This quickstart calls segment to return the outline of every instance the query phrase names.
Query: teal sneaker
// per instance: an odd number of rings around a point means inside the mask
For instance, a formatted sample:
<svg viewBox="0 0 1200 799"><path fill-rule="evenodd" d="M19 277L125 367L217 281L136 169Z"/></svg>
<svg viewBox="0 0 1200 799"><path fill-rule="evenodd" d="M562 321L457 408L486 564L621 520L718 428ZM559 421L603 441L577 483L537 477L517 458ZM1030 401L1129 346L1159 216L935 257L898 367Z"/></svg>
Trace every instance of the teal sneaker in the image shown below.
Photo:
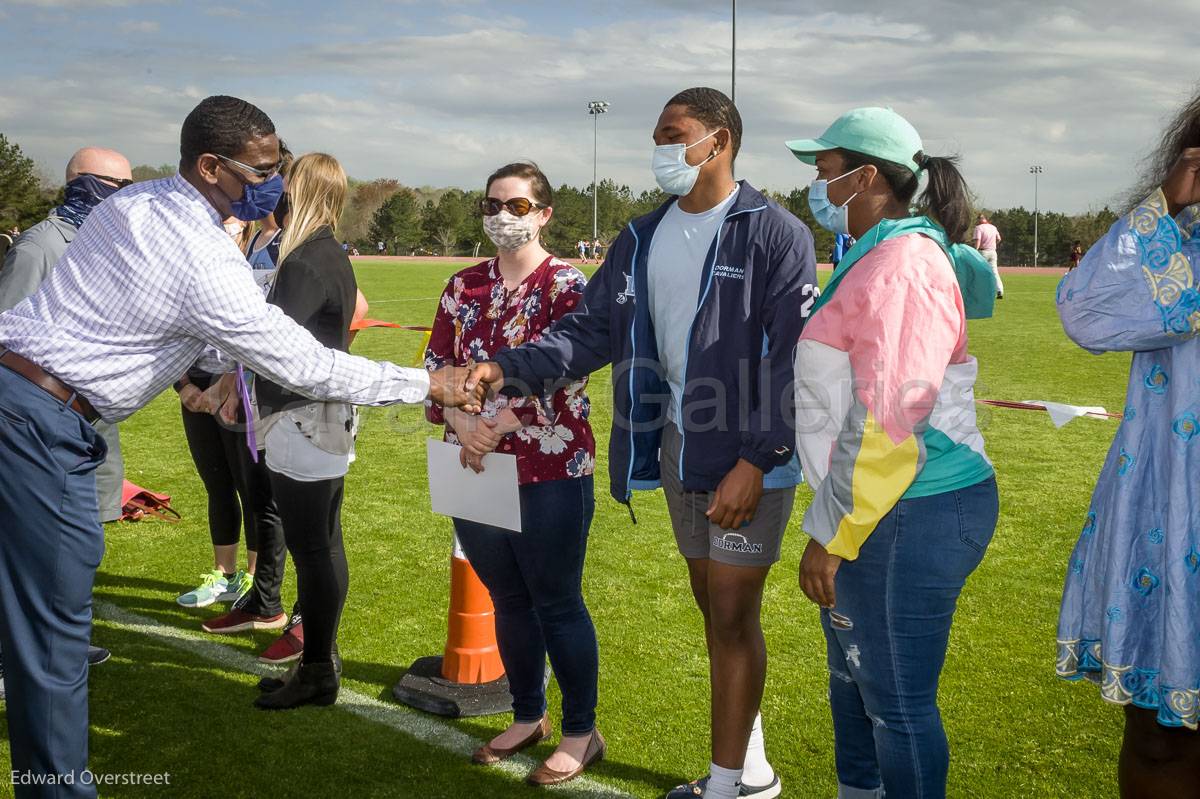
<svg viewBox="0 0 1200 799"><path fill-rule="evenodd" d="M176 601L181 606L192 608L204 608L224 599L222 599L229 589L230 583L219 569L215 569L210 572L202 575L202 583L196 588L179 596ZM238 579L236 574L234 579Z"/></svg>
<svg viewBox="0 0 1200 799"><path fill-rule="evenodd" d="M239 570L233 577L227 581L227 586L225 592L218 597L217 602L236 602L246 596L253 586L254 580L254 575L243 570Z"/></svg>

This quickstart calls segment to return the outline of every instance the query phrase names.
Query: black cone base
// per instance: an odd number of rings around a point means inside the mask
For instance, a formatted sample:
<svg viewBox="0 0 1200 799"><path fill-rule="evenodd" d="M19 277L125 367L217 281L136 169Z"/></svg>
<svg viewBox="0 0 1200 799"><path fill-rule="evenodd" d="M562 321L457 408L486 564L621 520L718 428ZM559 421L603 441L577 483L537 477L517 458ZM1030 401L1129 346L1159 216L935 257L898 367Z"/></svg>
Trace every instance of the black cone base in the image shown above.
<svg viewBox="0 0 1200 799"><path fill-rule="evenodd" d="M401 703L436 715L454 718L509 713L512 709L512 701L506 676L485 684L464 684L448 681L441 676L443 658L439 656L430 656L417 659L405 675L392 689L393 696Z"/></svg>

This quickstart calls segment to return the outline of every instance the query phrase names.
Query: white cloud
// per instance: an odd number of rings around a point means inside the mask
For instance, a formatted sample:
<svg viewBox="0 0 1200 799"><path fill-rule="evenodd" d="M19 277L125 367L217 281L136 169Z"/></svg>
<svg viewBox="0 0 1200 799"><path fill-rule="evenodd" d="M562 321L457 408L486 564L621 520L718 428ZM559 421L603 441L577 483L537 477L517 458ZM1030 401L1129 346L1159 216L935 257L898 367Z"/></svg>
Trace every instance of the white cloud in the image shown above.
<svg viewBox="0 0 1200 799"><path fill-rule="evenodd" d="M691 0L622 0L632 18L615 21L586 13L557 20L510 4L498 18L481 18L475 0L463 0L464 9L442 16L434 34L408 23L364 30L351 19L332 19L348 33L301 45L277 30L257 48L215 47L183 24L165 23L154 49L63 52L46 59L52 81L9 68L9 104L0 107L0 126L44 163L54 164L81 143L112 143L140 164L174 160L181 120L200 97L213 93L239 93L264 107L295 151L319 149L334 153L357 178L392 176L413 184L474 186L495 166L516 157L534 157L556 183L584 185L591 180L592 126L585 102L603 98L613 105L599 121L601 173L640 189L649 187L650 131L662 105L674 92L691 85L729 86L729 25L724 15L697 13ZM997 0L985 6L946 0L915 0L902 6L877 0L844 0L836 14L814 0L759 0L739 20L738 95L746 130L738 174L770 188L806 185L812 174L782 147L783 139L819 133L843 110L865 104L891 105L917 125L931 153L961 153L968 180L990 207L1032 203L1028 164L1044 164L1041 205L1072 211L1108 202L1133 182L1135 164L1155 140L1164 118L1189 94L1192 73L1181 72L1173 53L1190 51L1189 33L1178 22L1188 0L1161 0L1136 28L1127 23L1128 6L1114 2ZM237 8L208 6L205 13L222 15ZM84 85L65 78L82 73L92 76ZM31 0L54 6L73 0ZM107 0L74 0L94 6Z"/></svg>
<svg viewBox="0 0 1200 799"><path fill-rule="evenodd" d="M246 16L245 12L242 9L235 7L215 5L206 5L203 12L208 16L234 18L242 18Z"/></svg>
<svg viewBox="0 0 1200 799"><path fill-rule="evenodd" d="M159 23L155 21L144 20L140 21L127 21L120 24L119 30L124 33L155 33L159 31L160 27Z"/></svg>
<svg viewBox="0 0 1200 799"><path fill-rule="evenodd" d="M526 28L527 24L525 20L517 16L496 14L485 19L474 15L460 13L448 16L443 19L444 24L452 28L472 30L481 29L508 29L513 30Z"/></svg>
<svg viewBox="0 0 1200 799"><path fill-rule="evenodd" d="M163 0L8 0L9 4L29 6L34 8L53 9L79 10L105 8L119 8L158 2Z"/></svg>

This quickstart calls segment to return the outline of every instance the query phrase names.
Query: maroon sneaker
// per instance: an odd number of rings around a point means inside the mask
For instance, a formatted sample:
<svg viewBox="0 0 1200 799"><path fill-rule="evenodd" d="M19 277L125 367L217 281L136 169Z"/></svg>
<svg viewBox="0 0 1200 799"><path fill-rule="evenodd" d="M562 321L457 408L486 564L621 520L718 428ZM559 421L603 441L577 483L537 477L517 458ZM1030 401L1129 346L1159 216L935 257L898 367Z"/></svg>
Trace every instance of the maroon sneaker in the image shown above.
<svg viewBox="0 0 1200 799"><path fill-rule="evenodd" d="M204 622L201 628L206 632L216 634L232 634L245 631L258 630L273 630L283 628L287 623L287 615L283 613L273 616L261 616L249 613L239 609L234 609L227 613Z"/></svg>
<svg viewBox="0 0 1200 799"><path fill-rule="evenodd" d="M301 657L304 647L304 639L301 615L297 613L293 615L284 630L282 635L260 654L258 661L269 664L282 664L294 661Z"/></svg>

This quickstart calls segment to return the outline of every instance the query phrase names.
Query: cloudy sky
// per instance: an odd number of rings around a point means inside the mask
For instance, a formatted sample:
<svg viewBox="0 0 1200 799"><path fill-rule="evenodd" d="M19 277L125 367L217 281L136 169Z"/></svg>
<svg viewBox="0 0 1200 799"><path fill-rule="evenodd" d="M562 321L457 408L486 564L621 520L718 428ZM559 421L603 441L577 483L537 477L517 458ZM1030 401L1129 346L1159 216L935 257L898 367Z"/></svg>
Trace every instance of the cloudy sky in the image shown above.
<svg viewBox="0 0 1200 799"><path fill-rule="evenodd" d="M237 94L266 109L294 151L330 151L358 178L395 177L409 184L477 186L492 168L515 158L535 158L555 183L587 184L591 178L593 130L587 100L608 100L611 112L600 119L600 173L638 189L649 188L652 126L664 101L681 88L706 84L728 91L730 79L729 3L698 0L537 1L419 0L196 2L192 0L0 0L0 131L16 141L50 174L57 174L71 151L85 143L117 147L137 163L176 162L179 124L194 104L209 93ZM737 100L747 128L738 173L759 186L784 190L809 182L813 173L782 148L783 139L818 134L843 110L862 105L891 105L917 126L931 154L960 153L970 183L986 207L1032 206L1031 164L1041 164L1040 206L1070 212L1101 206L1126 190L1169 115L1194 91L1200 72L1195 52L1195 0L1159 0L1153 4L1102 0L997 0L974 4L955 0L840 0L741 0L738 19Z"/></svg>

